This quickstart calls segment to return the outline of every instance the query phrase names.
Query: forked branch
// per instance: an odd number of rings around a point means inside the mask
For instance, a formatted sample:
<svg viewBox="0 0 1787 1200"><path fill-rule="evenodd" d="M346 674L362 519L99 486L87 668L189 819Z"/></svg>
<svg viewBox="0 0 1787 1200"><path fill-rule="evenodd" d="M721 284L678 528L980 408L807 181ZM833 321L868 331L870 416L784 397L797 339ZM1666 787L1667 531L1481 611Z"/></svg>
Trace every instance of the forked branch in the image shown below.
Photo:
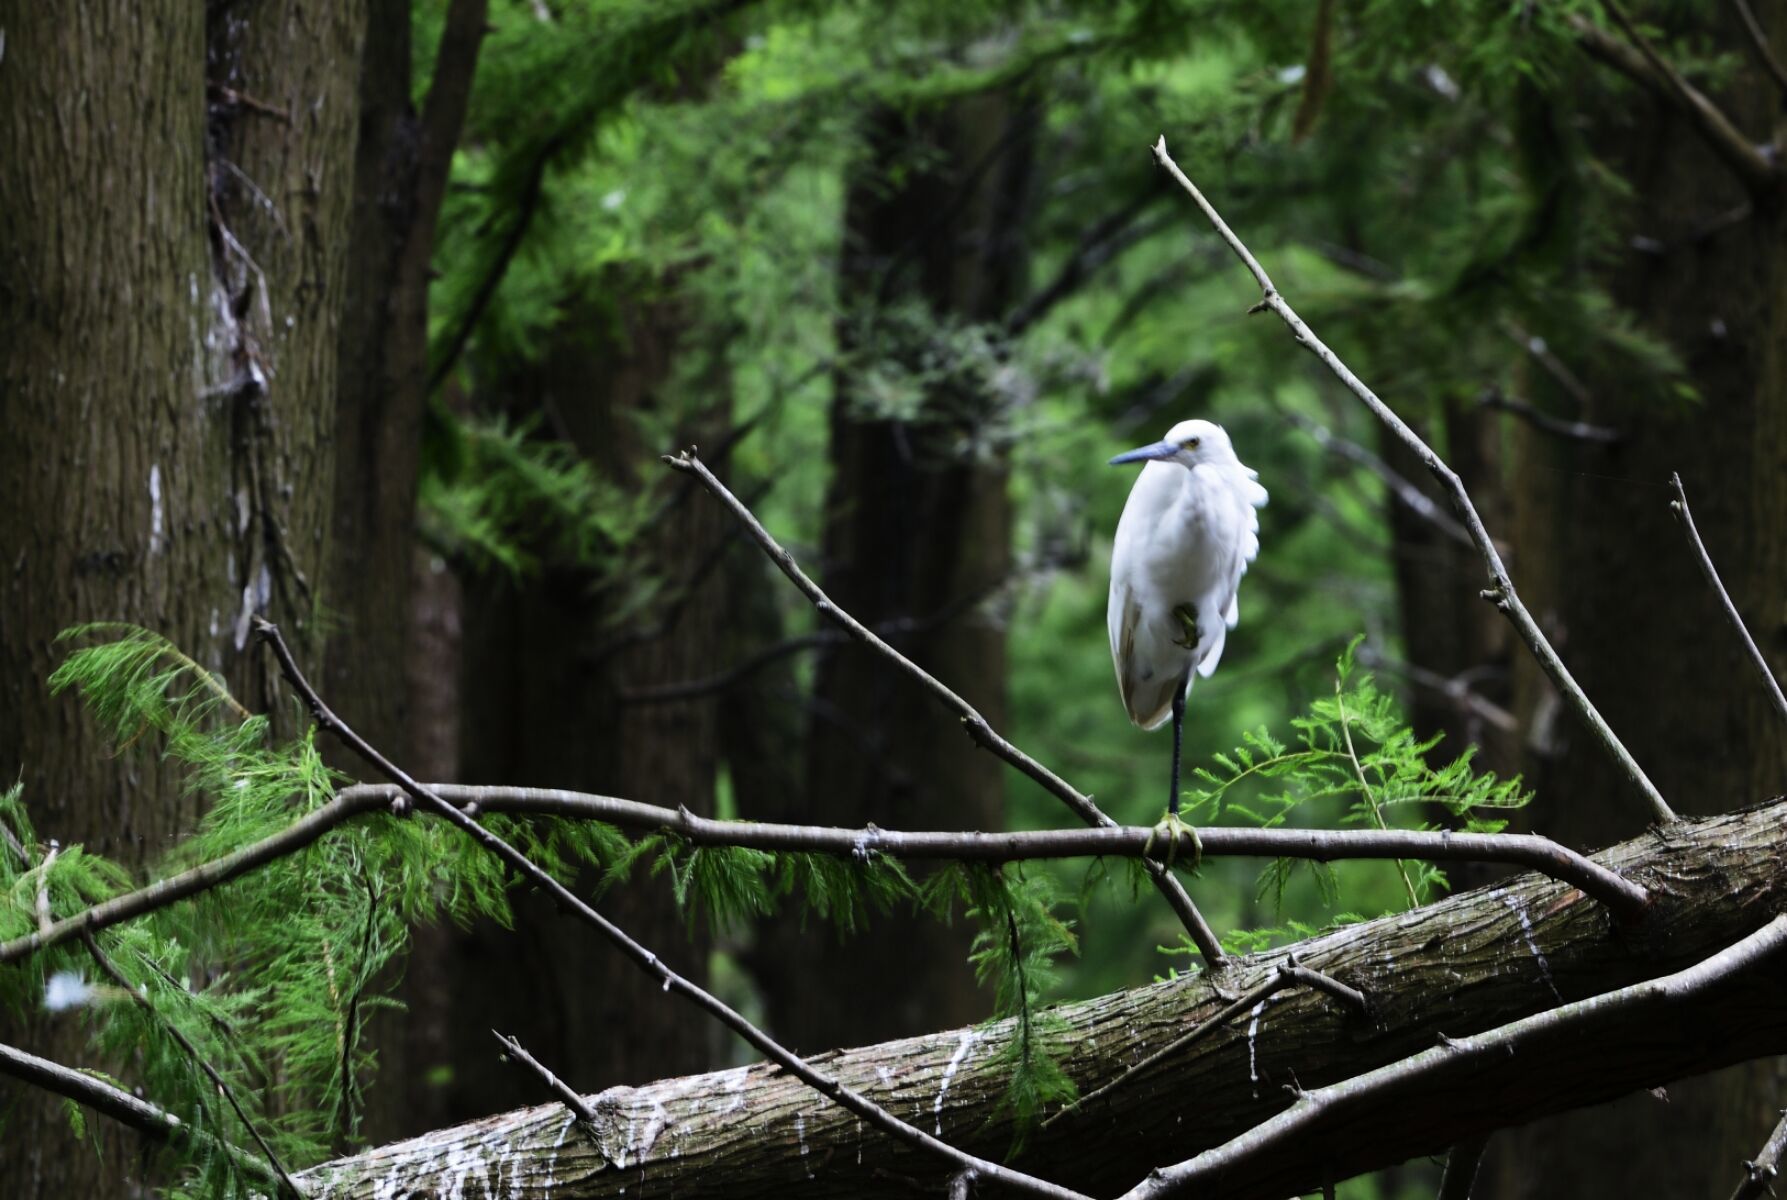
<svg viewBox="0 0 1787 1200"><path fill-rule="evenodd" d="M1277 289L1260 263L1169 155L1163 135L1152 149L1157 160L1192 198L1222 238L1250 271L1262 292L1262 299L1251 311L1272 311L1284 322L1298 344L1309 350L1425 464L1448 494L1485 563L1493 587L1485 593L1508 618L1546 674L1635 790L1643 796L1656 820L1671 822L1676 817L1664 798L1576 682L1517 593L1499 553L1458 475L1315 334Z"/></svg>

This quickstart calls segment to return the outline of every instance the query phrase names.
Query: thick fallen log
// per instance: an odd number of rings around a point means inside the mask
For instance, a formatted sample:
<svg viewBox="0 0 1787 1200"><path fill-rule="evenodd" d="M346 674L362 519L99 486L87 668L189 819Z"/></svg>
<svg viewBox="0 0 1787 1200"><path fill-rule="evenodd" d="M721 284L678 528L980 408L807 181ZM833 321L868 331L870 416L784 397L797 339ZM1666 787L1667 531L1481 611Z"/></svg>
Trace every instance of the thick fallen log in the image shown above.
<svg viewBox="0 0 1787 1200"><path fill-rule="evenodd" d="M1374 1012L1361 1019L1318 991L1293 987L1053 1125L1012 1162L1024 1170L1097 1195L1122 1192L1159 1168L1223 1143L1290 1106L1297 1088L1319 1088L1551 1008L1683 969L1751 934L1787 907L1787 862L1779 852L1787 805L1778 801L1753 810L1661 828L1596 856L1597 861L1655 893L1649 912L1624 923L1574 887L1532 875L1237 961L1218 981L1229 998L1267 978L1292 950L1300 962L1365 992ZM589 1099L598 1120L587 1130L560 1104L505 1113L313 1168L298 1177L312 1197L495 1196L565 1200L614 1196L912 1196L914 1187L945 1195L948 1166L865 1129L856 1118L772 1067L760 1065L607 1091ZM1460 1137L1787 1048L1787 1004L1782 1004L1782 971L1770 967L1684 1003L1663 1022L1649 1009L1628 1020L1603 1020L1534 1054L1464 1074L1443 1073L1394 1090L1379 1107L1349 1107L1333 1121L1314 1123L1264 1169L1219 1181L1199 1196L1277 1197L1445 1147ZM992 1060L1012 1031L999 1023L816 1056L826 1071L898 1114L977 1154L1000 1159L1012 1145L1013 1123L998 1107L1004 1077ZM1207 976L1152 985L1056 1009L1067 1030L1053 1048L1086 1094L1223 1007L1225 1000Z"/></svg>

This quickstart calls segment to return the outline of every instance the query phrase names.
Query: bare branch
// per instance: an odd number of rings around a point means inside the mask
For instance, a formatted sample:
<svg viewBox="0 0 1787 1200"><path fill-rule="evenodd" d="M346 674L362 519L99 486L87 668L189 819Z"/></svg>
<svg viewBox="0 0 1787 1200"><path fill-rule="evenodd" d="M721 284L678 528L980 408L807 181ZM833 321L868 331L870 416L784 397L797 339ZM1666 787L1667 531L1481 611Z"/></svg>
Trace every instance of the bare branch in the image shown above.
<svg viewBox="0 0 1787 1200"><path fill-rule="evenodd" d="M1619 430L1586 422L1560 419L1528 403L1505 395L1498 388L1485 391L1479 402L1481 406L1506 412L1520 417L1542 431L1562 438L1610 445L1623 441L1626 435Z"/></svg>
<svg viewBox="0 0 1787 1200"><path fill-rule="evenodd" d="M1465 546L1473 546L1469 532L1410 481L1399 473L1379 456L1357 443L1333 433L1321 424L1302 415L1286 411L1285 415L1294 423L1305 430L1325 451L1368 470L1381 480L1394 498L1415 514L1433 525L1449 538Z"/></svg>
<svg viewBox="0 0 1787 1200"><path fill-rule="evenodd" d="M751 675L781 660L805 651L839 643L846 639L840 631L820 630L781 640L754 652L728 668L706 677L639 688L622 688L615 693L622 704L643 705L683 701L725 691Z"/></svg>
<svg viewBox="0 0 1787 1200"><path fill-rule="evenodd" d="M1780 180L1774 165L1712 102L1663 59L1614 0L1603 0L1604 6L1625 37L1624 43L1583 17L1572 14L1566 18L1584 51L1624 74L1676 107L1713 151L1753 193L1772 190Z"/></svg>
<svg viewBox="0 0 1787 1200"><path fill-rule="evenodd" d="M226 1152L237 1164L269 1184L279 1182L269 1163L238 1147L222 1141L183 1122L180 1117L84 1071L73 1069L0 1043L0 1073L63 1097L158 1141L188 1139Z"/></svg>
<svg viewBox="0 0 1787 1200"><path fill-rule="evenodd" d="M1112 827L1116 823L1087 796L998 734L973 706L831 601L825 593L699 458L693 446L680 454L662 459L671 468L695 476L734 514L782 573L810 600L818 612L841 626L850 636L889 660L903 673L958 716L967 734L981 747L1010 764L1066 804L1089 825ZM1217 968L1226 958L1218 939L1175 876L1164 865L1149 860L1147 868L1152 879L1178 915L1207 964Z"/></svg>
<svg viewBox="0 0 1787 1200"><path fill-rule="evenodd" d="M425 231L426 245L433 246L433 230L446 187L453 157L465 120L482 42L489 27L487 21L488 0L451 0L421 116L414 200L418 210L418 226Z"/></svg>
<svg viewBox="0 0 1787 1200"><path fill-rule="evenodd" d="M1497 550L1458 475L1391 409L1325 345L1280 294L1261 265L1169 155L1163 135L1153 148L1156 159L1190 195L1224 240L1247 267L1262 290L1262 299L1251 311L1272 311L1283 321L1297 342L1315 354L1424 464L1446 490L1485 562L1493 587L1484 594L1505 613L1544 671L1636 791L1645 798L1656 820L1673 821L1676 817L1667 802L1577 683L1519 597Z"/></svg>
<svg viewBox="0 0 1787 1200"><path fill-rule="evenodd" d="M1747 0L1730 0L1759 62L1781 91L1787 99L1787 72L1773 52L1766 35Z"/></svg>
<svg viewBox="0 0 1787 1200"><path fill-rule="evenodd" d="M663 990L684 996L815 1091L881 1131L953 1163L958 1169L972 1169L1016 1191L1057 1200L1088 1200L1080 1194L964 1152L902 1120L794 1054L725 1003L671 969L661 959L599 913L515 847L403 771L334 714L304 676L275 625L258 617L255 628L274 652L284 676L302 698L319 726L335 735L422 806L447 819L524 878L546 892L567 912L593 927L635 964L663 981Z"/></svg>
<svg viewBox="0 0 1787 1200"><path fill-rule="evenodd" d="M517 1039L492 1029L492 1034L508 1055L523 1065L541 1081L551 1093L559 1097L570 1112L587 1127L597 1120L597 1113L577 1092L562 1081L521 1045Z"/></svg>
<svg viewBox="0 0 1787 1200"><path fill-rule="evenodd" d="M428 789L468 815L483 811L598 821L639 831L668 830L696 845L741 847L774 852L809 852L856 858L871 852L901 859L994 863L1087 857L1147 858L1151 841L1156 855L1190 861L1200 845L1203 857L1269 857L1313 860L1417 858L1438 862L1493 862L1525 867L1578 888L1628 920L1643 913L1651 901L1647 890L1570 849L1541 836L1438 831L1220 827L1187 828L1170 843L1152 827L1107 825L1078 829L1013 832L895 831L720 820L627 799L556 789L430 783ZM81 934L115 926L225 884L265 864L300 851L348 820L379 810L408 811L401 791L388 785L355 785L279 832L228 855L115 898L0 945L0 964L16 961Z"/></svg>
<svg viewBox="0 0 1787 1200"><path fill-rule="evenodd" d="M1482 668L1473 668L1451 678L1420 665L1389 657L1368 643L1359 647L1358 660L1361 664L1388 671L1407 679L1416 686L1436 693L1463 711L1507 733L1517 732L1519 726L1518 719L1506 709L1473 690L1468 683L1469 676Z"/></svg>
<svg viewBox="0 0 1787 1200"><path fill-rule="evenodd" d="M81 935L91 956L104 973L135 1003L159 1022L187 1056L210 1080L224 1098L258 1146L275 1173L280 1187L290 1198L305 1200L307 1193L297 1185L284 1165L239 1101L232 1087L178 1026L159 1012L143 992L137 989L101 948L92 932L83 930Z"/></svg>
<svg viewBox="0 0 1787 1200"><path fill-rule="evenodd" d="M1783 1110L1781 1119L1776 1125L1756 1158L1744 1164L1746 1175L1732 1194L1731 1200L1759 1200L1775 1196L1774 1182L1779 1176L1779 1166L1783 1153L1787 1151L1787 1110Z"/></svg>
<svg viewBox="0 0 1787 1200"><path fill-rule="evenodd" d="M302 850L347 819L389 802L389 793L378 794L364 793L346 799L339 797L301 817L283 830L223 857L104 902L53 923L47 930L40 930L0 944L0 964L14 961L77 936L83 931L101 930L158 910L231 881L263 865Z"/></svg>
<svg viewBox="0 0 1787 1200"><path fill-rule="evenodd" d="M1438 1077L1464 1078L1473 1071L1514 1057L1533 1056L1589 1030L1628 1021L1640 1014L1653 1014L1656 1022L1669 1022L1672 1007L1764 964L1787 946L1787 915L1782 915L1737 943L1683 971L1542 1012L1482 1034L1462 1039L1446 1039L1438 1046L1398 1062L1324 1088L1302 1093L1290 1108L1231 1141L1183 1163L1156 1172L1125 1195L1124 1200L1161 1200L1191 1192L1219 1177L1243 1174L1347 1109L1372 1104L1402 1088Z"/></svg>
<svg viewBox="0 0 1787 1200"><path fill-rule="evenodd" d="M1769 665L1747 629L1736 606L1722 582L1694 523L1679 473L1672 473L1671 480L1676 496L1670 507L1682 521L1701 570L1762 677L1778 713L1787 721L1787 698Z"/></svg>

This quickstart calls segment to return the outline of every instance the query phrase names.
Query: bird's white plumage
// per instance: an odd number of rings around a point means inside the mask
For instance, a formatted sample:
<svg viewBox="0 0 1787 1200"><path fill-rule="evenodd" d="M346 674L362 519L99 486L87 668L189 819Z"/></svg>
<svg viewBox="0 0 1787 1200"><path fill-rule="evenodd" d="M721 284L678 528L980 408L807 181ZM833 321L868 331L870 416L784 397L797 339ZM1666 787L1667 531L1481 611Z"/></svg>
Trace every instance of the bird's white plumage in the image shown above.
<svg viewBox="0 0 1787 1200"><path fill-rule="evenodd" d="M1107 620L1112 652L1122 698L1133 723L1150 730L1167 720L1180 684L1189 689L1193 673L1207 678L1218 665L1228 630L1238 622L1238 583L1259 550L1257 509L1268 502L1256 473L1238 461L1226 432L1210 421L1194 420L1175 425L1164 440L1177 448L1146 463L1132 489L1118 526L1113 549ZM1185 604L1196 613L1200 637L1195 651L1185 648L1185 628L1173 610Z"/></svg>

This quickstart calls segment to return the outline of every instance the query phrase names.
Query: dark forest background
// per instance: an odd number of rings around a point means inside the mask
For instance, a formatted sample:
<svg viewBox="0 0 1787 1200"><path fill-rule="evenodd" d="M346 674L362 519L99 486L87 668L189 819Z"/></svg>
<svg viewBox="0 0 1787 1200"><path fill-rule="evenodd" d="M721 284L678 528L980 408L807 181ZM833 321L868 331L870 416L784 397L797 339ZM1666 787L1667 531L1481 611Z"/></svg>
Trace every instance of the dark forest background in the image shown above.
<svg viewBox="0 0 1787 1200"><path fill-rule="evenodd" d="M1463 475L1533 609L1590 694L1680 811L1719 812L1779 793L1785 752L1667 506L1679 470L1714 559L1777 672L1787 664L1787 225L1778 200L1691 122L1599 4L1358 0L908 3L286 0L0 2L0 757L43 832L141 865L193 824L199 801L151 751L115 753L72 697L47 695L63 627L124 619L161 631L253 701L275 694L248 622L276 619L323 678L332 704L421 778L573 787L722 815L902 828L1042 828L1062 816L892 672L828 632L722 511L657 456L692 443L840 602L1129 824L1157 820L1167 740L1131 729L1114 692L1103 621L1111 533L1133 475L1103 461L1191 416L1220 421L1272 495L1221 670L1191 695L1186 760L1196 764L1327 696L1343 648L1400 693L1413 726L1537 791L1515 823L1585 849L1638 833L1644 818L1480 592L1483 570L1424 471L1270 321L1230 258L1148 154L1160 134L1313 324ZM585 1092L744 1060L527 896L511 933L492 924L419 930L397 990L407 1010L380 1015L365 1137L378 1141L538 1100L532 1081L498 1063L487 1030L505 1028ZM967 962L972 928L898 917L847 940L792 914L718 932L683 920L660 877L611 892L604 911L803 1052L976 1022L992 1005ZM1480 1196L1693 1195L1750 1155L1780 1106L1780 1068L1768 1061L1499 1137ZM1644 3L1642 39L1721 104L1767 159L1784 100L1731 3ZM1262 891L1253 866L1208 865L1193 889L1213 924L1249 944L1403 903L1393 867L1361 862ZM1094 996L1190 965L1169 909L1124 887L1089 890L1055 996ZM0 1174L9 1197L99 1195L115 1166L70 1144L58 1106L7 1083ZM1359 1198L1431 1195L1435 1170L1421 1162L1340 1189ZM33 1017L34 1044L79 1046L78 1029ZM1787 8L1756 3L1774 45L1787 47ZM1080 894L1083 869L1060 868L1061 894Z"/></svg>

